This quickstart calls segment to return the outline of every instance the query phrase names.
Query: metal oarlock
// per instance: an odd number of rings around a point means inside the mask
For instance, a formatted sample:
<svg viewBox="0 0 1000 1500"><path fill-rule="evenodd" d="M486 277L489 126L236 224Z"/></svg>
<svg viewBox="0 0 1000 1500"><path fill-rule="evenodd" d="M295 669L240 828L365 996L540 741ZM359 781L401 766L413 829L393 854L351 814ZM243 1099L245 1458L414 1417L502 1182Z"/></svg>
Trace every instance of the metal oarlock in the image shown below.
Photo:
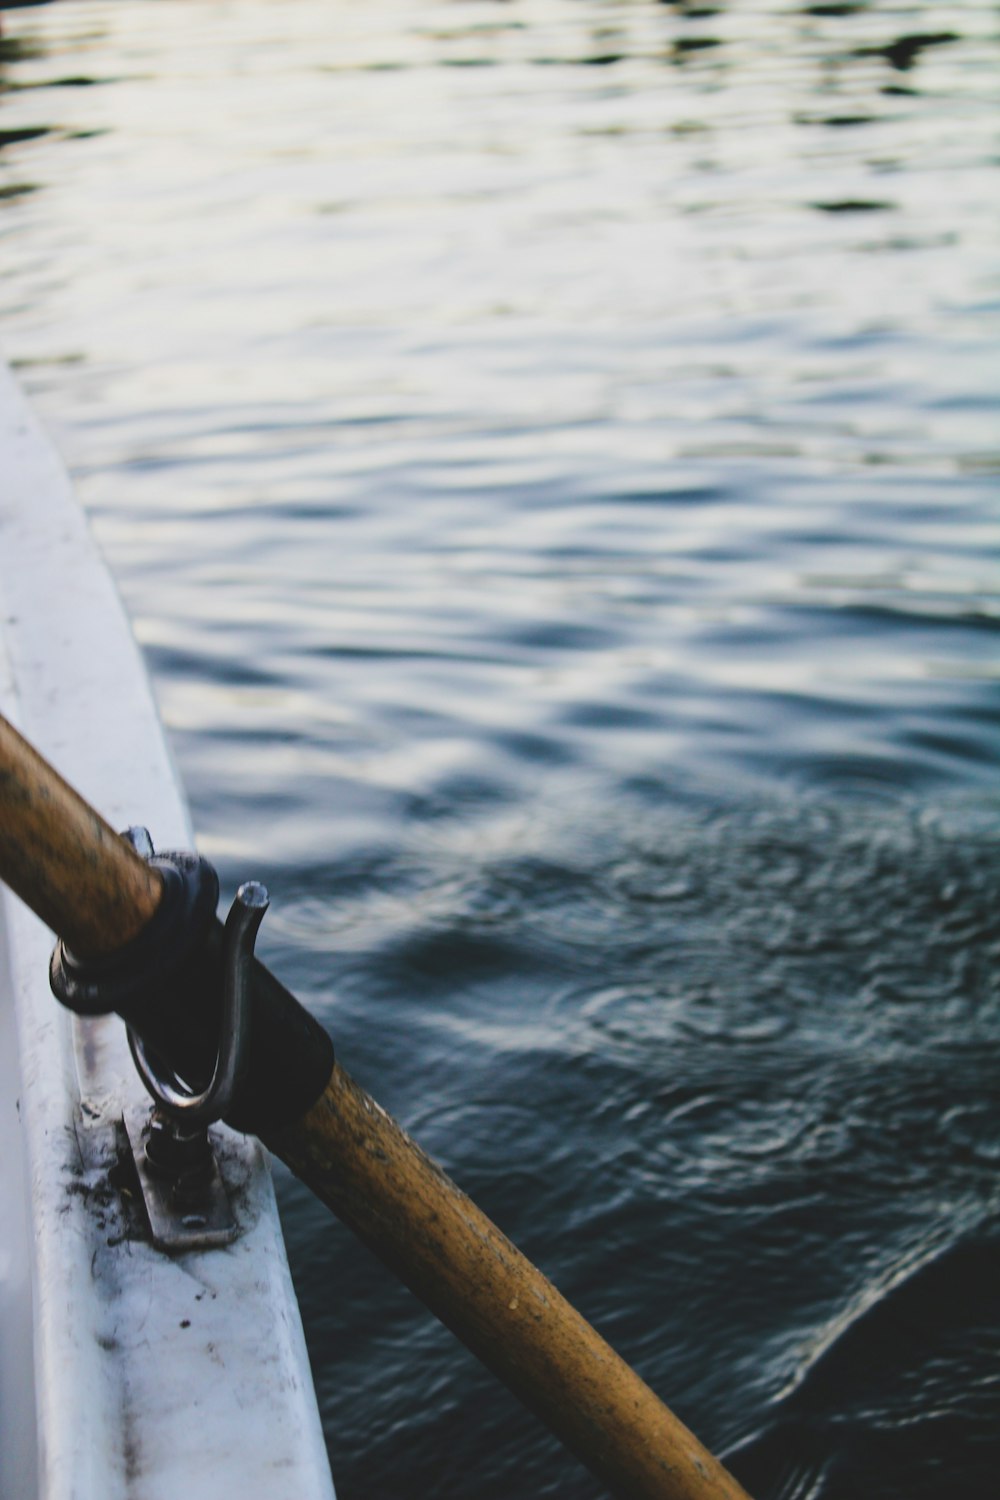
<svg viewBox="0 0 1000 1500"><path fill-rule="evenodd" d="M250 974L257 931L270 903L265 885L250 880L239 887L225 924L222 1009L216 1062L208 1085L201 1092L193 1089L149 1050L132 1027L127 1027L128 1043L138 1072L155 1105L148 1119L125 1118L154 1241L160 1248L176 1252L210 1248L231 1242L238 1232L208 1135L208 1126L224 1117L238 1096L248 1055L250 1007ZM144 829L129 829L127 836L144 858L152 858L152 843Z"/></svg>
<svg viewBox="0 0 1000 1500"><path fill-rule="evenodd" d="M217 1055L208 1086L198 1091L146 1045L132 1026L127 1026L128 1043L138 1073L153 1101L152 1112L126 1111L125 1123L155 1245L176 1253L209 1248L231 1242L239 1232L208 1135L208 1126L223 1118L238 1097L245 1074L248 1054L250 1011L250 975L257 932L270 902L265 885L252 881L240 886L224 928L222 1000ZM130 827L124 836L148 863L155 859L151 837L143 827Z"/></svg>
<svg viewBox="0 0 1000 1500"><path fill-rule="evenodd" d="M223 1117L239 1093L247 1053L249 1013L249 974L256 934L269 903L266 888L255 881L241 885L225 925L225 965L218 1054L211 1079L205 1090L194 1092L170 1068L164 1071L130 1026L128 1042L139 1074L155 1104L148 1118L127 1115L125 1120L154 1241L160 1248L177 1252L206 1249L232 1242L238 1231L208 1135L208 1126Z"/></svg>
<svg viewBox="0 0 1000 1500"><path fill-rule="evenodd" d="M193 1113L196 1119L220 1117L238 1131L263 1136L299 1119L322 1094L334 1064L334 1046L324 1029L252 955L254 937L268 900L263 887L253 882L241 888L228 928L217 917L219 878L209 862L191 851L154 851L147 831L133 827L120 839L133 847L111 852L134 865L133 849L155 875L158 900L137 930L118 947L100 946L84 957L60 939L49 962L51 989L65 1006L86 1017L116 1012L133 1032L133 1051L147 1088L174 1118ZM88 892L83 888L71 893L85 907ZM119 844L109 829L107 841Z"/></svg>
<svg viewBox="0 0 1000 1500"><path fill-rule="evenodd" d="M225 1116L236 1098L245 1071L249 1025L249 975L257 931L270 903L266 886L252 880L240 886L225 925L223 998L218 1055L212 1077L207 1087L199 1093L190 1088L170 1069L161 1070L164 1066L152 1056L132 1027L127 1027L129 1045L137 1070L156 1105L188 1126L205 1126Z"/></svg>

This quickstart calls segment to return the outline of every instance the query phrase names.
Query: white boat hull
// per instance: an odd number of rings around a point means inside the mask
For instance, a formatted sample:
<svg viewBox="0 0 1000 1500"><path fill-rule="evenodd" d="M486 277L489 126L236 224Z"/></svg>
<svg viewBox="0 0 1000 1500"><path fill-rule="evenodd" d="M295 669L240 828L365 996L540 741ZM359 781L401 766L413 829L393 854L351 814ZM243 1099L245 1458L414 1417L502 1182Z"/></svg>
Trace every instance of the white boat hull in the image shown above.
<svg viewBox="0 0 1000 1500"><path fill-rule="evenodd" d="M120 1181L121 1115L145 1101L118 1018L75 1019L57 1005L47 986L47 963L53 936L6 889L0 886L0 1038L4 1152L0 1252L0 1491L5 1500L210 1500L223 1496L331 1500L333 1487L267 1163L259 1145L220 1126L213 1132L241 1235L231 1247L170 1257L153 1248ZM61 464L8 373L0 367L0 709L115 826L144 822L160 847L194 847L187 812L142 663L112 582L94 546Z"/></svg>

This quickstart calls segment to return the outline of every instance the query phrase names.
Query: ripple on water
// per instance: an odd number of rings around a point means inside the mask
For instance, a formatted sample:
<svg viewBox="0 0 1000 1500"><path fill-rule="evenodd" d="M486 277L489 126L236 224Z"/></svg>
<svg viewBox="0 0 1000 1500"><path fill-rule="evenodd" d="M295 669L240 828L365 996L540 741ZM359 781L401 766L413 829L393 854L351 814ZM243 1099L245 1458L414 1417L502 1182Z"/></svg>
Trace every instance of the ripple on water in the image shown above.
<svg viewBox="0 0 1000 1500"><path fill-rule="evenodd" d="M261 943L332 1029L341 1059L431 1146L709 1442L726 1448L757 1500L936 1500L950 1489L993 1499L997 1472L996 1049L1000 1029L996 663L995 130L999 52L989 0L897 12L868 3L699 6L520 0L517 7L305 0L225 6L89 2L4 10L0 167L5 345L58 434L137 624L192 797L199 837L233 885L253 870L276 892ZM593 1499L599 1490L284 1176L279 1191L340 1495Z"/></svg>

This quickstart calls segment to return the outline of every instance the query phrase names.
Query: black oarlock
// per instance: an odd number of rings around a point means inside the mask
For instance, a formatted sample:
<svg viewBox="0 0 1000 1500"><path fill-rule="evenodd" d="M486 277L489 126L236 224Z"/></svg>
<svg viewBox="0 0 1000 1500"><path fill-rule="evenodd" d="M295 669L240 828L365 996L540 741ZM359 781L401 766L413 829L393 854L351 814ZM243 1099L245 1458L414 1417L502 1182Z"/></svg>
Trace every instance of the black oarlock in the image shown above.
<svg viewBox="0 0 1000 1500"><path fill-rule="evenodd" d="M115 1011L126 1021L144 1056L156 1058L156 1070L190 1095L204 1094L217 1072L226 1008L227 942L223 925L215 915L219 881L210 863L194 854L172 852L147 858L165 880L161 906L137 938L107 958L80 959L58 942L50 963L50 982L55 995L72 1010L91 1015ZM322 1027L258 960L247 954L243 972L243 1048L236 1070L239 1076L223 1106L222 1117L237 1130L260 1135L299 1119L323 1093L334 1064L334 1046ZM130 840L145 854L138 832L130 830ZM262 891L252 883L241 891Z"/></svg>

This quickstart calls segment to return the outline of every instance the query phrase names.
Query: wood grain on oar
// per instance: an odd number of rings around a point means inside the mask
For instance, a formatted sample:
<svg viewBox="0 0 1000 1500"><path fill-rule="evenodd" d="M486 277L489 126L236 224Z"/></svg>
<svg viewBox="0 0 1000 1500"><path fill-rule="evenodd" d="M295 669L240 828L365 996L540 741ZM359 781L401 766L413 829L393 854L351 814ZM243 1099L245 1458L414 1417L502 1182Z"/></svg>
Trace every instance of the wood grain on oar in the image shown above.
<svg viewBox="0 0 1000 1500"><path fill-rule="evenodd" d="M138 934L156 910L162 893L162 878L87 803L0 714L0 876L79 957L95 958L115 951Z"/></svg>
<svg viewBox="0 0 1000 1500"><path fill-rule="evenodd" d="M265 1138L265 1143L616 1494L635 1500L748 1500L738 1483L538 1270L372 1098L336 1063L325 1093L299 1122Z"/></svg>
<svg viewBox="0 0 1000 1500"><path fill-rule="evenodd" d="M254 984L267 1021L268 988L282 992L276 1004L282 1024L272 1031L263 1094L294 1056L297 1073L308 1072L302 1056L319 1076L306 1092L312 1103L294 1123L262 1128L266 1144L618 1495L631 1500L748 1500L738 1483L513 1244L336 1062L328 1076L330 1040L293 998L259 965L263 977ZM125 945L142 931L159 906L162 879L0 716L0 876L82 957L102 957ZM307 1051L281 1055L282 1039L290 1028ZM196 954L199 976L210 972L210 943ZM167 993L167 1020L174 1020L181 998ZM142 1030L142 1016L129 1014L132 1024Z"/></svg>

